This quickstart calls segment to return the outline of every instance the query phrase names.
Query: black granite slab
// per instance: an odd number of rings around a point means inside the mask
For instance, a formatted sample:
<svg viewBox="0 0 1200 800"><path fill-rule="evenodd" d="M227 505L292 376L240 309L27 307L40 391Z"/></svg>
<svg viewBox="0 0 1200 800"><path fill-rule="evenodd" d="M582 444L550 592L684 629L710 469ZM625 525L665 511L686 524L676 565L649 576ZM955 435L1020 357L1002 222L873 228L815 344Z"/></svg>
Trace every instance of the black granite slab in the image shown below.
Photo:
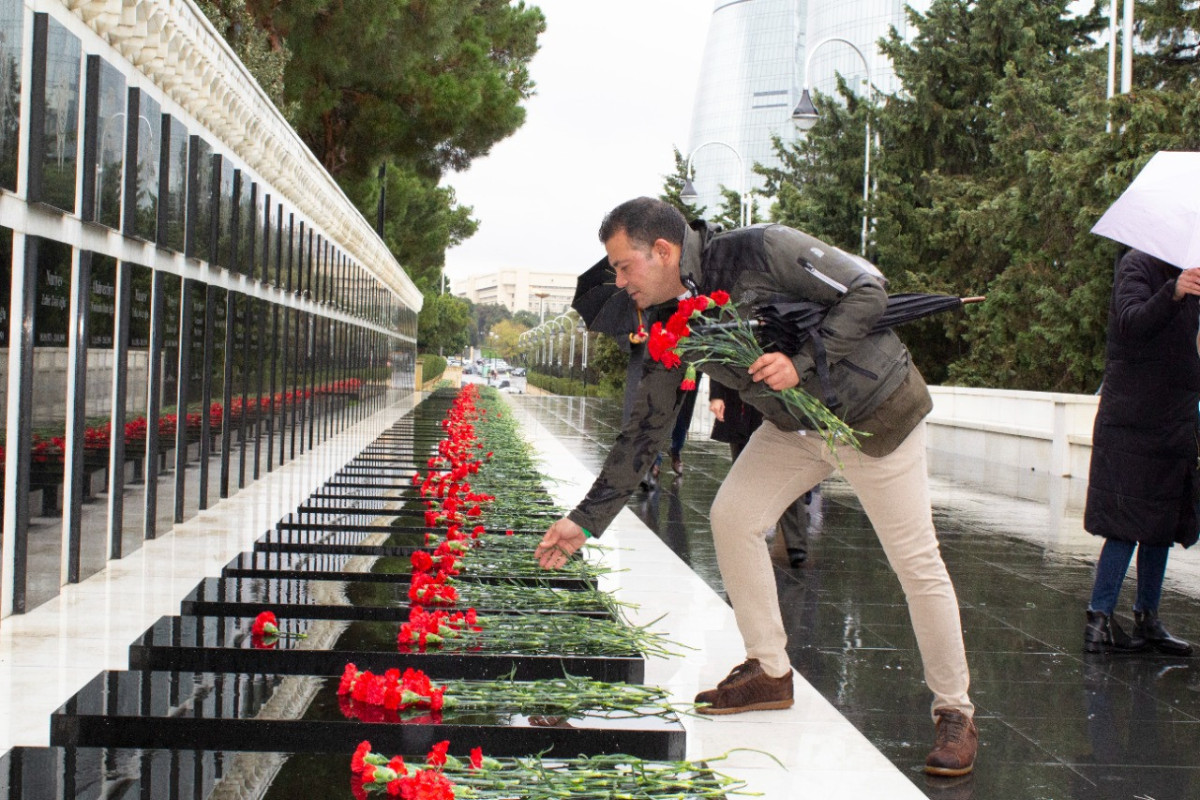
<svg viewBox="0 0 1200 800"><path fill-rule="evenodd" d="M311 494L306 502L320 507L325 511L330 503L351 501L358 503L376 502L381 503L408 502L418 502L423 504L424 499L437 500L434 496L424 497L419 489L410 485L406 487L398 486L387 491L378 490L369 492L363 491L336 491L326 486ZM509 484L500 485L490 484L479 491L490 494L506 490L519 491L524 505L554 508L556 504L548 495L540 497L534 496L535 490L529 485Z"/></svg>
<svg viewBox="0 0 1200 800"><path fill-rule="evenodd" d="M566 757L621 752L648 759L678 760L685 756L685 731L677 718L597 712L555 717L548 708L523 708L515 702L492 712L443 710L398 713L337 696L339 677L149 671L110 671L100 673L51 716L50 743L57 746L142 747L308 752L350 752L366 738L377 752L426 752L438 741L472 742L494 756L520 756L535 753Z"/></svg>
<svg viewBox="0 0 1200 800"><path fill-rule="evenodd" d="M237 757L234 753L158 749L144 750L59 747L17 747L0 757L0 800L207 800ZM243 780L241 775L231 780Z"/></svg>
<svg viewBox="0 0 1200 800"><path fill-rule="evenodd" d="M205 578L181 601L181 614L188 616L237 616L253 618L266 609L280 617L302 617L310 619L408 621L411 610L408 594L411 585L407 577L396 575L392 583L331 581L287 578ZM584 608L576 591L576 599L565 598L555 607L559 593L572 591L539 586L535 596L532 583L524 588L531 595L527 601L512 601L508 604L488 602L486 586L463 581L458 584L461 599L459 603L445 608L452 611L473 608L483 615L518 614L532 616L569 613L594 618L612 618L611 613L599 603ZM497 576L490 586L515 583ZM577 608L567 609L568 602Z"/></svg>
<svg viewBox="0 0 1200 800"><path fill-rule="evenodd" d="M645 671L644 657L636 652L621 656L590 655L586 653L538 653L437 650L400 652L395 641L400 626L394 622L357 621L345 622L291 618L279 619L283 631L310 633L310 639L282 638L268 646L255 642L249 631L251 618L207 616L170 616L161 618L129 646L129 668L143 670L268 673L272 674L341 675L347 663L376 665L378 672L393 667L411 666L445 678L490 679L511 675L516 680L553 678L568 674L613 682L642 683ZM317 639L330 641L318 646Z"/></svg>
<svg viewBox="0 0 1200 800"><path fill-rule="evenodd" d="M401 581L407 584L411 561L402 549L399 554L379 557L369 571L348 571L344 568L352 560L363 556L342 552L310 553L286 551L256 551L240 553L222 569L222 578L268 578L390 583ZM540 585L547 584L546 580L540 577L515 578L503 575L469 575L471 582ZM555 578L549 585L566 590L588 590L594 588L594 581Z"/></svg>
<svg viewBox="0 0 1200 800"><path fill-rule="evenodd" d="M247 752L213 750L70 747L18 747L0 756L0 800L210 800L217 797L227 800L258 798L262 800L308 800L312 798L352 798L350 752L316 753ZM451 741L450 754L465 761L472 742ZM386 752L386 756L402 755L409 764L423 764L424 753ZM682 799L691 796L721 800L722 794L675 794ZM498 800L513 794L480 793L481 800ZM387 794L367 795L386 800Z"/></svg>
<svg viewBox="0 0 1200 800"><path fill-rule="evenodd" d="M380 517L400 519L424 519L425 508L414 500L408 507L384 508L383 503L349 502L347 498L327 499L310 498L297 507L297 514L311 515L318 518L325 517ZM559 510L533 511L522 510L520 517L530 521L536 520L548 527L564 515ZM487 512L488 517L498 516L492 509Z"/></svg>
<svg viewBox="0 0 1200 800"><path fill-rule="evenodd" d="M355 458L345 465L340 472L344 474L370 474L382 476L389 475L399 475L409 477L415 472L429 469L427 462L423 461L419 463L381 460L363 461Z"/></svg>
<svg viewBox="0 0 1200 800"><path fill-rule="evenodd" d="M290 544L335 543L359 544L367 534L386 533L391 535L410 534L420 534L414 540L398 539L391 545L410 546L424 543L424 534L429 533L442 538L446 529L429 527L422 524L381 524L358 523L347 520L321 520L306 516L287 515L275 527L276 532L300 533L305 535L265 535L256 542L256 549L280 549ZM539 527L499 528L485 524L485 534L504 536L511 529L514 534L543 536L546 528Z"/></svg>
<svg viewBox="0 0 1200 800"><path fill-rule="evenodd" d="M343 531L333 534L323 531L278 530L266 533L256 541L253 547L254 552L275 553L295 553L373 557L409 558L416 549L426 549L425 544L360 544L370 534L366 531ZM564 588L574 587L584 589L596 588L596 579L584 565L578 572L546 571L536 570L524 575ZM486 579L489 575L504 581L519 579L506 567L489 567L488 549L481 548L473 552L469 566L463 570L463 578ZM409 535L403 531L395 536ZM397 540L390 537L389 542Z"/></svg>

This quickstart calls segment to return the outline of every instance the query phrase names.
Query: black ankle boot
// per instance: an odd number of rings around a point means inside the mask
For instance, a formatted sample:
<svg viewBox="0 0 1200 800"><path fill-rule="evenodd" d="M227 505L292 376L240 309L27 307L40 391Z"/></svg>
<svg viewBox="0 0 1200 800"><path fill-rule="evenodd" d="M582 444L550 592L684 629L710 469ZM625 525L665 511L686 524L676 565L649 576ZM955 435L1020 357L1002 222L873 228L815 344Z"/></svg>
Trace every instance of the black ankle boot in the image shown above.
<svg viewBox="0 0 1200 800"><path fill-rule="evenodd" d="M1088 610L1084 641L1084 651L1088 653L1133 652L1144 650L1148 645L1147 640L1139 635L1129 636L1121 629L1116 620L1101 612Z"/></svg>
<svg viewBox="0 0 1200 800"><path fill-rule="evenodd" d="M1176 656L1191 656L1194 648L1187 642L1172 636L1164 627L1159 619L1156 611L1141 612L1134 610L1135 620L1134 636L1143 638L1157 651L1166 654Z"/></svg>

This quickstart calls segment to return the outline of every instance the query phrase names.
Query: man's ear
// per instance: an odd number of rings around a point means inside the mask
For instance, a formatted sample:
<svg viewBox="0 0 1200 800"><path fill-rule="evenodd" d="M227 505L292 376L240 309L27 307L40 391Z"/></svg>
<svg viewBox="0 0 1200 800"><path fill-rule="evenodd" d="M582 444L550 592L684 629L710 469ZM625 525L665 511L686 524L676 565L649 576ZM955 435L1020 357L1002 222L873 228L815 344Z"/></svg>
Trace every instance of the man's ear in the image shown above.
<svg viewBox="0 0 1200 800"><path fill-rule="evenodd" d="M656 239L652 247L656 255L665 263L671 263L672 255L679 247L664 238Z"/></svg>

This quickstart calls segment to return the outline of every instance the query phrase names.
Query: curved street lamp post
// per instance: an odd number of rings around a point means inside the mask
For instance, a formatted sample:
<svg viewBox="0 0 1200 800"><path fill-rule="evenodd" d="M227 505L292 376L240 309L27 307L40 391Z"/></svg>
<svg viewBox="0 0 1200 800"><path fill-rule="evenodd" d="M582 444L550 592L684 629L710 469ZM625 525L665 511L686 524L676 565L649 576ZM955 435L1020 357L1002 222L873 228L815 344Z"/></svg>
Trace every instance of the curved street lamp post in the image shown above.
<svg viewBox="0 0 1200 800"><path fill-rule="evenodd" d="M694 156L702 149L711 145L716 145L724 147L731 151L737 160L739 170L741 187L739 195L740 211L739 227L746 227L752 224L752 210L749 200L748 180L742 155L731 145L721 140L711 140L703 143L693 149L687 157L685 182L680 192L680 199L690 202L698 198L698 194L692 182L692 164Z"/></svg>
<svg viewBox="0 0 1200 800"><path fill-rule="evenodd" d="M805 62L803 90L799 101L792 113L792 118L798 128L804 131L811 130L819 117L819 113L812 101L809 89L810 85L810 68L813 55L824 45L835 42L847 45L855 52L862 61L866 73L868 101L874 90L869 62L858 46L849 40L839 37L830 37L821 41L808 51ZM871 139L870 109L866 115L862 198L863 210L860 250L860 255L866 256L868 233Z"/></svg>
<svg viewBox="0 0 1200 800"><path fill-rule="evenodd" d="M561 314L553 320L557 333L567 337L569 341L566 348L560 346L559 351L560 378L562 372L561 367L565 361L567 368L567 377L571 376L573 372L574 338L574 321L568 314Z"/></svg>
<svg viewBox="0 0 1200 800"><path fill-rule="evenodd" d="M564 331L569 338L568 373L569 379L573 381L574 368L575 364L575 344L576 320L569 313L561 316L559 319Z"/></svg>

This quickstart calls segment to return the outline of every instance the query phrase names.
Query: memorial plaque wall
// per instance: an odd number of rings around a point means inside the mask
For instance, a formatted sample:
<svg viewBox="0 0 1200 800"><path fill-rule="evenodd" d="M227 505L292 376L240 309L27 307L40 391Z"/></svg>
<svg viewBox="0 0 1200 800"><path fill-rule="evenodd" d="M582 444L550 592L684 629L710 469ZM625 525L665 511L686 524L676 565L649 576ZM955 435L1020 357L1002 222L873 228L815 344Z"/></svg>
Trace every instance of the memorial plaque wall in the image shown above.
<svg viewBox="0 0 1200 800"><path fill-rule="evenodd" d="M31 122L29 199L70 213L75 211L80 92L81 46L79 39L67 31L65 27L47 15L39 13L34 16L34 65L31 108L33 116Z"/></svg>
<svg viewBox="0 0 1200 800"><path fill-rule="evenodd" d="M156 241L159 212L160 173L161 169L163 133L163 117L160 104L148 95L133 88L129 93L129 134L134 137L136 166L135 180L131 182L132 197L127 200L127 215L126 229L128 233L148 241Z"/></svg>
<svg viewBox="0 0 1200 800"><path fill-rule="evenodd" d="M188 131L176 118L163 114L162 120L163 145L159 189L158 243L165 247L182 252L185 246L186 186L188 171Z"/></svg>
<svg viewBox="0 0 1200 800"><path fill-rule="evenodd" d="M114 229L119 228L121 220L121 201L124 173L126 114L126 86L123 74L110 64L95 56L88 56L89 81L95 81L95 87L89 86L89 109L94 109L95 116L88 121L88 151L91 155L85 190L90 190L83 213L84 218Z"/></svg>

